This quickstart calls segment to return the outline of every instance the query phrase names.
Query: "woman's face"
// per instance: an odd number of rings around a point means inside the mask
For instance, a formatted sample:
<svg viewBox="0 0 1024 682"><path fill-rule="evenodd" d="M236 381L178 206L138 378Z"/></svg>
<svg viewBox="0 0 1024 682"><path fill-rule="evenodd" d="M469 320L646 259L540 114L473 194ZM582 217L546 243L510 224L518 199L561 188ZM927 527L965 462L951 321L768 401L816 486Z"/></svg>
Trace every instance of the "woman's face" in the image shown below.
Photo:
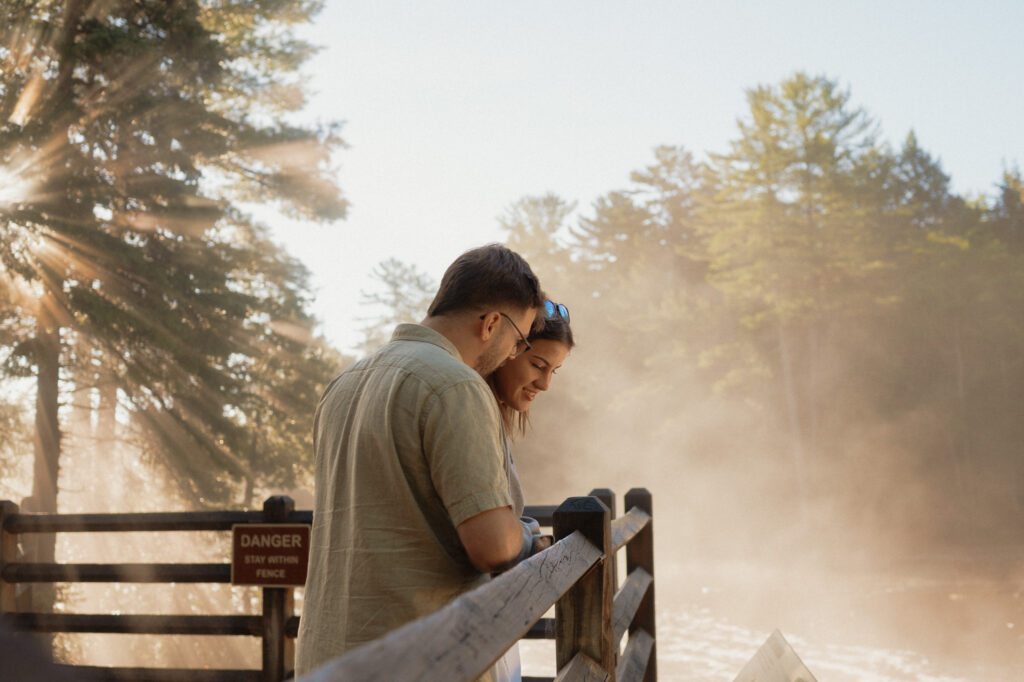
<svg viewBox="0 0 1024 682"><path fill-rule="evenodd" d="M520 412L528 410L532 402L540 392L548 389L555 371L560 368L569 352L568 346L562 342L546 339L540 339L532 342L532 348L506 363L495 371L494 377L499 401Z"/></svg>

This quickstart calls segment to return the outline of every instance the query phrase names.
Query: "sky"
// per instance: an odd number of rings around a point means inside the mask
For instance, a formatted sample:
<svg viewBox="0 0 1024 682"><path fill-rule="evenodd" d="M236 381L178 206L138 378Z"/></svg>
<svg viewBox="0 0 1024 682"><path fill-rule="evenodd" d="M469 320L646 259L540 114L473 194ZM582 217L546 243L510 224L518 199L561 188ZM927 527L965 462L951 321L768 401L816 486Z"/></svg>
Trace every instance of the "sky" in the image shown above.
<svg viewBox="0 0 1024 682"><path fill-rule="evenodd" d="M835 79L880 125L883 138L897 147L912 129L922 147L940 159L955 191L966 194L992 193L1004 169L1024 162L1024 40L1024 1L869 0L855 1L742 0L613 2L603 0L329 1L317 20L300 34L323 49L304 69L311 96L300 117L307 121L342 121L346 148L335 156L339 182L351 206L347 220L325 226L275 220L274 237L310 268L317 296L313 308L325 337L343 351L355 348L370 310L360 304L361 292L373 289L372 267L391 256L416 265L436 281L459 252L503 237L497 218L518 198L552 192L577 204L584 215L599 195L628 186L629 173L648 165L658 144L683 145L697 155L726 151L746 110L745 91L761 84L775 85L798 70ZM571 292L550 292L571 301Z"/></svg>

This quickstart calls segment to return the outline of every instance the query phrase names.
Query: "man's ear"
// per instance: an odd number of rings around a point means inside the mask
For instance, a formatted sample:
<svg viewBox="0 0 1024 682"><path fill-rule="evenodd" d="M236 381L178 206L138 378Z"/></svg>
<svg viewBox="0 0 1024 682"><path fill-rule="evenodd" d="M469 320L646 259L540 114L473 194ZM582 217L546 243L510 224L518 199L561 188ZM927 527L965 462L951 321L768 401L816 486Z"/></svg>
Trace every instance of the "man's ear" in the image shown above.
<svg viewBox="0 0 1024 682"><path fill-rule="evenodd" d="M478 333L480 340L485 342L489 340L491 336L496 334L501 321L501 315L497 312L491 312L480 316L478 329Z"/></svg>

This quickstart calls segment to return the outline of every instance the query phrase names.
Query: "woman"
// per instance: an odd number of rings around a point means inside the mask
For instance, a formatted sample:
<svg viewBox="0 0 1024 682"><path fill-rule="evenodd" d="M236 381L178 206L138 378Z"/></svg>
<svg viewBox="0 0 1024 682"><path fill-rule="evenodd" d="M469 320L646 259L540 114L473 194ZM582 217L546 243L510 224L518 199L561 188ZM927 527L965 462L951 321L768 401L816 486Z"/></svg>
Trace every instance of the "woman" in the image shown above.
<svg viewBox="0 0 1024 682"><path fill-rule="evenodd" d="M522 515L524 506L508 440L524 434L529 423L529 409L539 393L549 389L554 373L559 369L574 345L567 307L546 300L545 305L546 316L543 327L529 335L527 349L494 371L487 379L497 400L501 416L506 469L513 494L514 511L518 517ZM518 644L514 644L492 668L492 675L496 682L520 682L522 678ZM539 526L535 526L535 532L539 534Z"/></svg>
<svg viewBox="0 0 1024 682"><path fill-rule="evenodd" d="M505 363L487 378L498 402L505 432L513 441L516 436L524 435L529 422L529 408L539 393L548 389L554 374L567 357L574 344L567 308L562 304L545 301L546 318L542 327L528 337L529 348Z"/></svg>

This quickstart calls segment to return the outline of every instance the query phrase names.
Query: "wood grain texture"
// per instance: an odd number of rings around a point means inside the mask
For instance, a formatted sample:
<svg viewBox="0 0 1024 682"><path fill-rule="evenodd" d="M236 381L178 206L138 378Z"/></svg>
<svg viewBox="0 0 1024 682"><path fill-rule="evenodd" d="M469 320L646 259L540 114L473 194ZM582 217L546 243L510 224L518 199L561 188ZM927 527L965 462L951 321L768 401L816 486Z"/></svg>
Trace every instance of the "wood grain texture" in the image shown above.
<svg viewBox="0 0 1024 682"><path fill-rule="evenodd" d="M643 488L633 488L623 497L626 509L639 508L653 518L626 546L626 557L627 573L631 573L635 570L641 568L655 578L654 563L653 512L652 496L649 491ZM655 625L655 604L656 582L652 582L640 604L629 628L630 634L642 629L652 636L657 632ZM645 682L657 682L657 646L656 641L652 645L652 650L644 679Z"/></svg>
<svg viewBox="0 0 1024 682"><path fill-rule="evenodd" d="M4 500L0 502L0 576L2 576L4 566L17 562L17 536L13 533L7 531L5 522L18 514L19 508L15 503ZM16 587L14 583L0 580L0 613L7 613L17 611L16 600Z"/></svg>
<svg viewBox="0 0 1024 682"><path fill-rule="evenodd" d="M639 568L631 572L614 599L614 641L618 643L631 624L642 600L653 581L653 577L643 569Z"/></svg>
<svg viewBox="0 0 1024 682"><path fill-rule="evenodd" d="M562 669L554 679L554 682L608 682L610 674L604 670L592 659L580 652Z"/></svg>
<svg viewBox="0 0 1024 682"><path fill-rule="evenodd" d="M644 529L651 519L650 515L640 508L634 507L624 516L611 522L611 534L612 550L616 552L634 538L638 533Z"/></svg>
<svg viewBox="0 0 1024 682"><path fill-rule="evenodd" d="M652 650L654 645L654 639L643 629L632 632L629 641L616 669L616 682L641 682L647 673Z"/></svg>
<svg viewBox="0 0 1024 682"><path fill-rule="evenodd" d="M555 611L556 621L556 666L560 669L571 662L577 653L582 652L597 662L602 669L614 673L616 650L613 644L612 601L614 590L611 567L613 557L610 552L610 511L597 497L568 497L554 514L553 527L556 539L579 531L593 544L602 548L607 558L603 560L568 590L557 602Z"/></svg>

